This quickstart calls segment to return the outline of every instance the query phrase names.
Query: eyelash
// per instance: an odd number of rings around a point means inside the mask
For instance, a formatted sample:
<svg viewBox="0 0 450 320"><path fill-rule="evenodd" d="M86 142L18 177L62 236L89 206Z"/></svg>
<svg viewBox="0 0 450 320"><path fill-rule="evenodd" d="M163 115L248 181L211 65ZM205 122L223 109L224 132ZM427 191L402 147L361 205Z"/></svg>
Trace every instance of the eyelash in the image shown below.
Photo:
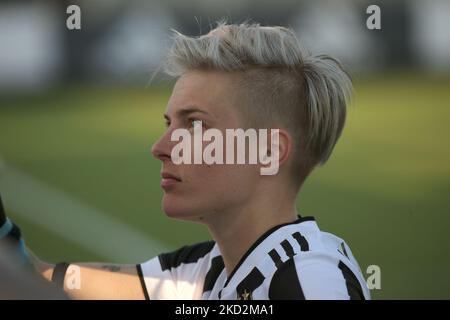
<svg viewBox="0 0 450 320"><path fill-rule="evenodd" d="M188 127L190 128L194 126L191 126L191 123L195 121L202 121L202 125L203 123L203 121L197 118L189 118L187 119ZM167 129L170 126L171 122L166 120L165 125Z"/></svg>

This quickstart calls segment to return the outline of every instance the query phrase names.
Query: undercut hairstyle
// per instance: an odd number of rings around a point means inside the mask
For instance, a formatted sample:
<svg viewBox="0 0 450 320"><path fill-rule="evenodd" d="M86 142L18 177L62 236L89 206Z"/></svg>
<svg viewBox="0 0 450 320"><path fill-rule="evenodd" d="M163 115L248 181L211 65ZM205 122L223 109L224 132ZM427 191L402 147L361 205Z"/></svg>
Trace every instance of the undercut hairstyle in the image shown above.
<svg viewBox="0 0 450 320"><path fill-rule="evenodd" d="M294 32L290 29L278 26L269 27L251 23L231 24L221 22L206 35L190 37L173 30L173 42L168 54L164 69L167 74L176 78L187 72L195 70L210 70L241 73L242 77L236 85L237 105L247 115L251 125L255 127L278 127L286 129L293 137L293 175L299 186L303 182L316 165L322 165L328 160L343 129L346 116L346 109L352 93L352 81L337 59L324 55L311 55L300 43Z"/></svg>

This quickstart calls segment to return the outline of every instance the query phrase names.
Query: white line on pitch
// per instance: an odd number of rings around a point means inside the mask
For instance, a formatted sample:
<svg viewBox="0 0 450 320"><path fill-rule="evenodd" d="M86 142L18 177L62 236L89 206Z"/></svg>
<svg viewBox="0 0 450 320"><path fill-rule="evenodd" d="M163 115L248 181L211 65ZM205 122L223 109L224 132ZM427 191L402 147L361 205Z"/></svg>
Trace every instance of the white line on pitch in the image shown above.
<svg viewBox="0 0 450 320"><path fill-rule="evenodd" d="M119 262L136 263L155 256L160 253L166 251L168 247L162 243L99 211L79 201L65 193L43 182L36 179L9 165L2 163L0 167L0 188L5 208L41 227L48 230L65 239L108 259L114 259ZM32 249L32 244L28 244Z"/></svg>

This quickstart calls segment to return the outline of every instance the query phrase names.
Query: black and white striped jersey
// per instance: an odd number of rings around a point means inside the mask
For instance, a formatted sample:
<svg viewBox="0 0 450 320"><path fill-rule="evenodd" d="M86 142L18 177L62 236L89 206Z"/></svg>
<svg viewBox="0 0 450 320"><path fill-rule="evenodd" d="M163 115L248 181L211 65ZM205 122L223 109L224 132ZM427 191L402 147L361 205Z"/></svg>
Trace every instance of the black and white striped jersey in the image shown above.
<svg viewBox="0 0 450 320"><path fill-rule="evenodd" d="M162 254L137 266L148 299L238 299L242 300L259 299L370 299L370 294L358 264L352 254L351 250L343 240L334 235L320 230L313 217L298 218L295 222L277 226L268 231L258 239L242 258L228 278L217 243L212 241L183 247L173 252Z"/></svg>

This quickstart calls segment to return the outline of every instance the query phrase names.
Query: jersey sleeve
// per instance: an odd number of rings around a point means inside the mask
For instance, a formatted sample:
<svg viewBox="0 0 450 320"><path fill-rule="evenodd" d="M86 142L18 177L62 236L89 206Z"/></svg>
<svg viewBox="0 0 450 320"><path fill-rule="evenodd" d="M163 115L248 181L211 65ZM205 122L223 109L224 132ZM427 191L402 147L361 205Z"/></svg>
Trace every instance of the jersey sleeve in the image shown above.
<svg viewBox="0 0 450 320"><path fill-rule="evenodd" d="M186 246L172 252L161 254L137 266L143 288L147 298L153 300L196 299L201 297L204 281L204 274L206 266L205 260L208 259L208 255L214 244L212 241L189 246Z"/></svg>
<svg viewBox="0 0 450 320"><path fill-rule="evenodd" d="M274 274L271 281L269 289L269 299L326 300L364 300L370 298L367 288L363 282L362 275L359 275L359 270L357 270L343 259L324 253L312 252L294 256L282 264Z"/></svg>
<svg viewBox="0 0 450 320"><path fill-rule="evenodd" d="M170 270L163 270L160 263L158 255L157 256L137 266L139 274L145 295L147 299L175 299L177 295L176 294L176 286Z"/></svg>

